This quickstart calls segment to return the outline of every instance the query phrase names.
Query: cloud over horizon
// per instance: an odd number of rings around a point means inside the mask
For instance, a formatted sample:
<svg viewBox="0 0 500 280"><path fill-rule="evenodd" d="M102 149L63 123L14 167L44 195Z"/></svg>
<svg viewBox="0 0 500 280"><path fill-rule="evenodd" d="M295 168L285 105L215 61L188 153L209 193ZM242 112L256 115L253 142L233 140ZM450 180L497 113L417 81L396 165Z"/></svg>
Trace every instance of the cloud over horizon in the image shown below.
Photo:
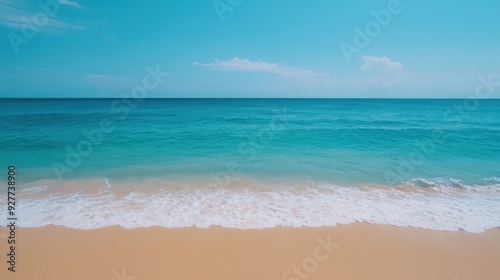
<svg viewBox="0 0 500 280"><path fill-rule="evenodd" d="M308 79L319 79L333 81L329 74L324 72L317 72L307 69L298 68L298 67L287 66L283 64L272 63L261 61L252 61L246 58L242 59L238 57L234 57L229 60L220 60L216 59L212 62L208 63L202 63L196 62L192 63L192 66L200 66L211 70L220 71L254 72L275 74L286 77L298 77Z"/></svg>
<svg viewBox="0 0 500 280"><path fill-rule="evenodd" d="M362 70L366 70L374 68L380 68L388 70L397 71L402 71L403 67L402 63L395 61L393 61L389 58L385 56L381 57L373 56L359 56L364 62L364 64L360 66L361 71Z"/></svg>

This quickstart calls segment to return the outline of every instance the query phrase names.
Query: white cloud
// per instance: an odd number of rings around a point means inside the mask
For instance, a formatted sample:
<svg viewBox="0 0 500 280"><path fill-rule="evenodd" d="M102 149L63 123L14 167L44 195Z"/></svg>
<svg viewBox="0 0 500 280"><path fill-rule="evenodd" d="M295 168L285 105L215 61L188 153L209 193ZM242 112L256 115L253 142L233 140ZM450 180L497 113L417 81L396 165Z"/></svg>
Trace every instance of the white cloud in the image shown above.
<svg viewBox="0 0 500 280"><path fill-rule="evenodd" d="M403 67L403 66L400 62L394 61L387 57L365 56L359 56L364 62L364 64L360 66L361 71L362 70L367 70L373 68L380 68L396 71L402 71Z"/></svg>
<svg viewBox="0 0 500 280"><path fill-rule="evenodd" d="M212 70L221 71L255 72L276 74L287 77L299 77L305 79L317 79L333 81L329 74L324 72L315 72L311 70L272 63L260 61L252 61L248 59L242 59L238 57L234 57L229 60L219 60L217 59L209 63L203 63L195 62L191 64L194 66L201 66Z"/></svg>
<svg viewBox="0 0 500 280"><path fill-rule="evenodd" d="M53 19L49 19L47 23L38 29L39 32L52 33L59 32L65 30L85 30L86 28L85 26L81 25L72 24L57 20ZM20 14L16 15L11 15L4 17L0 17L0 24L16 29L21 29L25 26L26 22L24 19L28 18L29 19L32 15L24 14L26 15Z"/></svg>
<svg viewBox="0 0 500 280"><path fill-rule="evenodd" d="M46 15L40 7L36 5L31 5L18 1L4 0L0 0L0 24L15 29L21 29L29 23L34 24L38 21L44 23L40 26L35 26L39 32L52 33L60 32L64 30L85 30L86 26L69 23L59 20L47 15L47 21L43 22L42 18L33 19L34 15L40 12ZM70 5L74 7L81 6L75 2L72 2L68 0L60 0L59 3L66 5Z"/></svg>

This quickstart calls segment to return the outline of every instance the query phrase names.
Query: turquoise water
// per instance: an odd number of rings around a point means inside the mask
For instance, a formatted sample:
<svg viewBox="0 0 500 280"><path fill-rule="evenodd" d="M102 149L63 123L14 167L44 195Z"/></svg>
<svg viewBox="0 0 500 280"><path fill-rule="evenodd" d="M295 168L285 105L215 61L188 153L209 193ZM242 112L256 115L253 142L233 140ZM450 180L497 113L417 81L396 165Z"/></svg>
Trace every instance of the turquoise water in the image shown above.
<svg viewBox="0 0 500 280"><path fill-rule="evenodd" d="M79 143L88 141L83 131L98 129L102 119L110 119L115 131L103 135L101 143L91 145L92 151L89 155L82 154L81 165L62 175L62 179L106 176L114 179L148 177L205 176L211 172L225 171L228 160L236 162L244 175L262 178L327 180L344 183L360 183L399 184L416 177L427 178L443 177L459 179L471 183L477 183L483 179L500 175L500 100L481 100L478 109L459 119L446 119L444 114L458 104L462 104L462 100L356 100L207 99L147 100L130 109L129 115L123 121L124 113L111 110L112 100L0 100L0 154L24 173L23 180L57 179L52 163L66 164L67 149L76 151ZM444 133L445 141L432 141L435 132ZM456 118L459 114L451 114L448 118ZM410 154L416 155L410 164ZM397 171L401 167L408 167L402 172ZM276 124L271 129L271 121Z"/></svg>
<svg viewBox="0 0 500 280"><path fill-rule="evenodd" d="M470 227L472 231L500 225L500 100L479 100L472 109L462 100L318 99L151 99L132 104L135 108L113 99L37 100L0 100L0 142L1 166L15 165L27 203L24 211L28 226L71 223L37 214L33 217L33 212L62 206L49 198L78 193L88 195L89 188L101 192L114 188L113 200L124 207L127 195L144 195L152 192L165 200L178 192L177 188L189 186L190 191L216 189L204 195L218 197L216 190L248 198L254 194L242 195L241 191L263 187L268 191L297 193L301 186L316 205L321 204L317 199L327 194L321 193L315 197L310 191L349 189L361 192L364 187L374 188L371 193L400 191L412 199L424 189L434 188L453 204L458 201L471 203L469 211L474 214L457 225L440 227L445 229ZM364 216L356 217L333 216L326 222L319 218L312 225L321 225L358 220L393 224L397 222L372 220ZM285 218L261 224L255 216L248 227L262 227L280 225L311 225L306 222L286 222ZM108 219L101 217L99 225L124 224L123 218ZM222 222L190 222L176 224L177 226L224 224ZM149 221L126 226L145 225L172 225L167 221ZM477 219L477 215L485 219L487 225L468 224L469 219ZM475 199L485 205L475 207L471 200ZM99 129L103 120L110 125L106 129ZM121 199L115 198L120 188L124 190ZM334 194L330 201L338 199L340 194ZM77 207L69 202L63 207ZM331 214L335 209L321 209ZM342 193L350 197L360 194ZM428 200L444 198L428 196ZM450 187L455 193L449 197ZM70 186L77 186L63 193ZM457 210L464 205L456 204ZM404 186L415 188L409 191ZM216 212L209 217L218 217Z"/></svg>

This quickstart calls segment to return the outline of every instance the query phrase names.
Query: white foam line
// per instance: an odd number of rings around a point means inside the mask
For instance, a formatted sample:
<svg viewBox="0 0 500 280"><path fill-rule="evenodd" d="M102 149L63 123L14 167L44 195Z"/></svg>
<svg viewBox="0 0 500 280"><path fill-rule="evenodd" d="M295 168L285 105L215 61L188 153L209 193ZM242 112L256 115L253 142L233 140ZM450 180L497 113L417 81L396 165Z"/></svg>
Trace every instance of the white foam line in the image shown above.
<svg viewBox="0 0 500 280"><path fill-rule="evenodd" d="M159 226L168 228L197 226L203 228L215 225L231 228L256 229L280 226L298 227L305 226L310 227L331 226L362 221L377 224L418 227L427 229L455 231L461 229L471 232L481 232L487 229L500 226L500 189L498 185L476 189L472 191L429 183L435 192L405 191L396 189L372 188L338 187L324 185L298 189L291 187L274 191L258 191L245 188L234 190L223 189L215 190L199 189L170 192L165 189L149 192L134 191L123 196L116 195L110 190L94 195L81 191L70 194L54 194L39 198L26 198L18 211L20 226L37 227L52 224L81 229L90 229L116 225L128 228Z"/></svg>

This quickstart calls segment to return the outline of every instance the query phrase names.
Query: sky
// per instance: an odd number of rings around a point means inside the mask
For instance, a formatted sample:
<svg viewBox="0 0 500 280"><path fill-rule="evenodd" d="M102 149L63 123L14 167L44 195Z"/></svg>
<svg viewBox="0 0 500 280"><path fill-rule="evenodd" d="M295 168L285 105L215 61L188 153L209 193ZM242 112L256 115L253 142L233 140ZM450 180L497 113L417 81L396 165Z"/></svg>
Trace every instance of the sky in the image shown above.
<svg viewBox="0 0 500 280"><path fill-rule="evenodd" d="M220 0L160 0L138 1L58 0L0 0L0 97L66 97L113 98L127 96L152 75L154 86L147 89L147 97L258 97L351 98L465 98L473 95L481 80L500 81L500 2L495 0L474 1L390 0L312 0L308 1ZM500 87L489 96L500 99Z"/></svg>

